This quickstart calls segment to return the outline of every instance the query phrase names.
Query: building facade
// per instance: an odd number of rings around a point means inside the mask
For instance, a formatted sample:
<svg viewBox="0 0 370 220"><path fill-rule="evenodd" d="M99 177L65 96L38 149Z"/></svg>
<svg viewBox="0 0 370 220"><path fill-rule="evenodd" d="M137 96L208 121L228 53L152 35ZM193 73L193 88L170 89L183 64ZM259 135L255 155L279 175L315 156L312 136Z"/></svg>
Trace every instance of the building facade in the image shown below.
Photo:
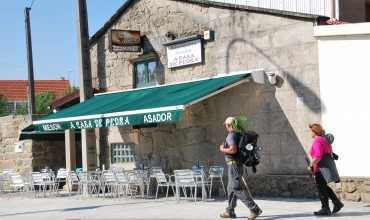
<svg viewBox="0 0 370 220"><path fill-rule="evenodd" d="M181 82L214 76L219 74L251 69L263 69L267 72L275 72L278 76L276 85L256 83L252 81L238 86L192 106L187 110L180 122L171 124L161 124L156 127L146 128L124 127L101 129L97 132L100 163L108 167L121 167L130 168L143 164L147 166L160 166L169 171L181 168L189 168L199 160L207 166L223 163L223 155L218 152L218 145L223 142L226 134L222 124L227 116L243 115L248 117L249 127L260 134L260 143L263 147L263 160L251 184L270 195L306 196L313 186L306 170L306 155L311 143L308 127L309 123L321 121L320 87L318 69L317 41L313 36L313 29L321 17L292 13L281 14L273 10L250 11L246 8L225 4L221 7L210 2L157 0L127 1L91 40L91 59L94 88L108 92L148 86ZM202 35L209 30L214 31L214 41L203 41L203 61L199 64L173 68L169 68L166 43L196 35ZM110 33L112 29L140 31L143 41L143 48L141 52L112 52L110 45ZM119 155L125 155L123 159Z"/></svg>

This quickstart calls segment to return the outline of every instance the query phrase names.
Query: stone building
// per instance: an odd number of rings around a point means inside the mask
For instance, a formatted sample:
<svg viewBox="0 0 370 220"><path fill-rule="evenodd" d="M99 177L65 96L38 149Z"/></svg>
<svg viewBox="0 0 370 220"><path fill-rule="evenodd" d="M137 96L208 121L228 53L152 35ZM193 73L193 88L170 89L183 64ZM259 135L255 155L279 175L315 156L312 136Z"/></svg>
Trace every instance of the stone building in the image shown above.
<svg viewBox="0 0 370 220"><path fill-rule="evenodd" d="M308 123L321 122L322 108L320 97L320 86L318 56L318 44L313 35L314 26L327 19L323 17L278 10L253 8L224 3L220 4L212 1L188 0L127 0L124 4L90 40L90 49L93 83L93 87L106 93L97 95L88 101L34 123L38 129L50 131L79 128L87 128L90 137L96 137L94 143L90 143L87 157L91 159L88 168L93 169L95 165L106 168L119 168L132 169L141 166L160 166L169 172L176 169L189 168L199 161L206 166L223 163L223 156L218 150L218 145L224 141L226 132L222 124L227 116L247 116L249 129L257 131L260 135L259 144L263 146L261 163L256 174L250 173L250 184L259 195L280 196L313 196L314 186L307 170L306 154L311 144ZM160 119L154 123L152 118L141 118L141 123L132 124L125 120L132 116L129 121L139 121L132 112L150 113L147 108L125 109L123 105L130 101L131 106L149 105L156 106L149 100L163 101L149 95L166 90L169 101L181 93L181 88L171 93L168 90L179 85L191 92L188 84L206 83L223 78L226 82L231 77L242 77L230 84L226 83L209 94L205 93L195 102L178 102L184 107L181 118L160 123ZM120 48L113 39L122 37ZM184 62L179 62L180 54L186 54ZM135 43L139 32L140 44ZM112 118L112 115L127 118ZM276 82L271 75L276 74Z"/></svg>

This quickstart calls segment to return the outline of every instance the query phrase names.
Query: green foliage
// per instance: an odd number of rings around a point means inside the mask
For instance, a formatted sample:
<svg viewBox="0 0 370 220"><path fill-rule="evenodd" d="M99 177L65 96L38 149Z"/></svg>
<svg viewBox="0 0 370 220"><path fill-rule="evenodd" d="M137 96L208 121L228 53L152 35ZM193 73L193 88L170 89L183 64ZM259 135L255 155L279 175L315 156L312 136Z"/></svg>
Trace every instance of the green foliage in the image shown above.
<svg viewBox="0 0 370 220"><path fill-rule="evenodd" d="M16 115L24 115L28 114L28 110L27 103L19 103L21 104L17 105L16 111Z"/></svg>
<svg viewBox="0 0 370 220"><path fill-rule="evenodd" d="M54 100L55 99L55 95L54 93L49 91L50 92L42 92L36 95L35 100L35 106L36 114L48 114L52 112L52 111L49 107Z"/></svg>
<svg viewBox="0 0 370 220"><path fill-rule="evenodd" d="M0 95L0 116L3 116L7 114L7 101L6 97L1 94Z"/></svg>
<svg viewBox="0 0 370 220"><path fill-rule="evenodd" d="M234 131L238 132L242 132L246 131L247 127L247 121L248 121L247 117L243 116L236 116L233 121L231 125Z"/></svg>

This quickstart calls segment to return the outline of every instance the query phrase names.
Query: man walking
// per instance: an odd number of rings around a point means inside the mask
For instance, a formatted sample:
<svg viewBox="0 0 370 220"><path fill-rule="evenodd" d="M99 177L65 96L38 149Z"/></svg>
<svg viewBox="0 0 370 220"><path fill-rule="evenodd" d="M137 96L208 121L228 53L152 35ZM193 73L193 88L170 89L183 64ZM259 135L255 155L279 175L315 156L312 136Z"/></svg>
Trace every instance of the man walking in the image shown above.
<svg viewBox="0 0 370 220"><path fill-rule="evenodd" d="M244 129L236 127L241 123L237 123L235 117L228 117L224 123L225 127L228 132L225 143L220 145L220 151L225 154L225 160L227 165L228 179L228 184L227 188L228 192L228 206L225 212L220 215L220 217L225 218L236 218L235 209L238 198L249 208L250 212L249 220L254 220L263 212L254 201L250 193L247 185L242 183L243 165L240 161L238 151L238 146L240 135L236 132Z"/></svg>

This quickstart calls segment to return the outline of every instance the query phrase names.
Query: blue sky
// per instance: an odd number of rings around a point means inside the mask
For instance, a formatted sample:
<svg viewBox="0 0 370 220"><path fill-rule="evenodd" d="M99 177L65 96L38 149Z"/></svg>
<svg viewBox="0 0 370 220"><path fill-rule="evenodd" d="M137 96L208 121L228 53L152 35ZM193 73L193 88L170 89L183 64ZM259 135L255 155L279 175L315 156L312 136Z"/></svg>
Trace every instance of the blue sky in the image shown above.
<svg viewBox="0 0 370 220"><path fill-rule="evenodd" d="M31 15L31 21L34 67L35 79L57 79L64 77L70 80L72 84L78 85L79 81L77 61L77 40L75 18L75 0L36 0L32 6ZM29 5L33 0L1 0L0 13L0 79L27 79L26 50L24 24L24 8ZM89 29L90 35L94 34L126 0L87 0L89 21Z"/></svg>

